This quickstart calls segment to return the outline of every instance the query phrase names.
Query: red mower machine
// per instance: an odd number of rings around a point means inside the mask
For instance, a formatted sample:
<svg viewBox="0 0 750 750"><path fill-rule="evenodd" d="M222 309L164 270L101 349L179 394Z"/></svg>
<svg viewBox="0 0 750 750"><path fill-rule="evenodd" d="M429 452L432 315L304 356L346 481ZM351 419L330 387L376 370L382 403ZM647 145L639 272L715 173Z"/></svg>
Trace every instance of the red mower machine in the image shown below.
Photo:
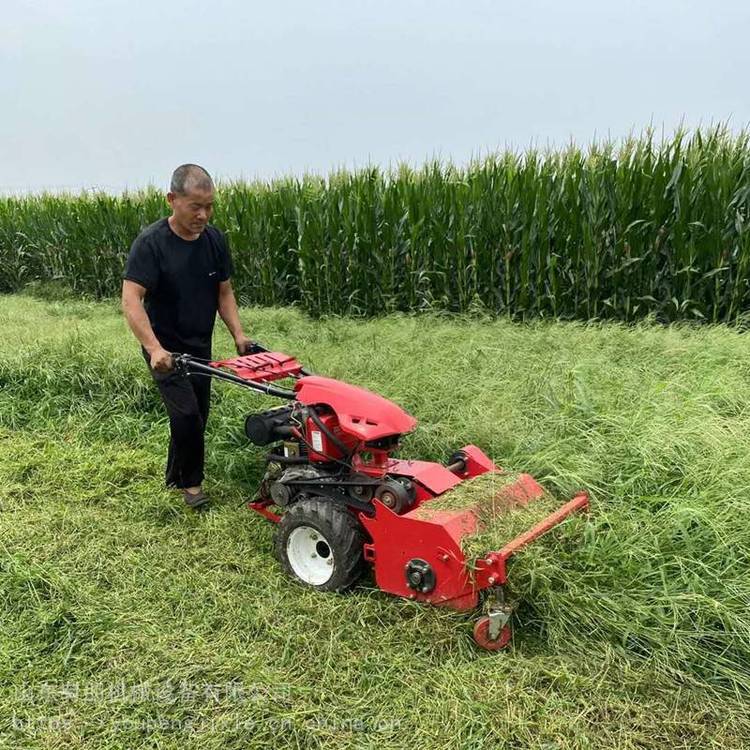
<svg viewBox="0 0 750 750"><path fill-rule="evenodd" d="M342 591L355 583L368 564L372 566L376 585L385 592L418 601L465 611L477 608L481 592L488 611L474 626L474 639L484 649L498 650L509 644L511 608L503 596L507 561L518 550L556 525L570 514L588 505L588 494L581 492L526 532L474 560L467 560L460 544L463 538L481 530L480 517L470 507L457 510L432 510L429 504L466 480L490 472L503 472L477 446L468 445L456 451L446 464L393 458L402 437L414 429L418 421L391 401L362 388L307 372L295 358L254 344L246 354L230 359L207 363L187 355L174 355L176 367L188 376L210 376L283 399L290 403L246 417L245 432L252 444L271 447L266 457L267 469L256 497L248 506L276 524L275 552L286 573L304 585L323 591ZM527 504L543 496L543 489L529 474L521 474L514 482L503 487L503 495L512 503ZM286 377L294 380L292 390L270 383Z"/></svg>

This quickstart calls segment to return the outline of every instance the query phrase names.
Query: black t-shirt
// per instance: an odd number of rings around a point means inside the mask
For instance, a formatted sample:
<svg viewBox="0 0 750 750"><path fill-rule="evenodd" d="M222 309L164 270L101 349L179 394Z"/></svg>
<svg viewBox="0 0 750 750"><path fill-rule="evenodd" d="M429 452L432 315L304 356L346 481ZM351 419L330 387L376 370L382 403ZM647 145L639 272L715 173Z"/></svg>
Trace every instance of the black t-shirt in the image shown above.
<svg viewBox="0 0 750 750"><path fill-rule="evenodd" d="M203 356L210 356L212 334L218 306L219 282L228 280L234 271L227 242L222 232L209 224L195 241L181 239L170 227L166 217L145 228L132 244L122 277L145 287L144 306L155 334L161 345L168 351Z"/></svg>

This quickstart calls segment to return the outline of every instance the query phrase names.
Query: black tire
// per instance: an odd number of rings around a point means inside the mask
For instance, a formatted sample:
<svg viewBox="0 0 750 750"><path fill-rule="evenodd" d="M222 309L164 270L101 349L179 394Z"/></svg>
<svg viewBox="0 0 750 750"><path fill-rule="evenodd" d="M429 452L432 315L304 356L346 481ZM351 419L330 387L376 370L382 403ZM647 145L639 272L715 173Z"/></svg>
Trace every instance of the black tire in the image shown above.
<svg viewBox="0 0 750 750"><path fill-rule="evenodd" d="M322 591L344 591L355 583L364 571L363 547L365 540L362 528L357 518L345 506L326 498L303 498L295 502L287 509L277 527L274 542L276 556L286 574L303 585ZM306 562L307 557L313 558L308 569Z"/></svg>

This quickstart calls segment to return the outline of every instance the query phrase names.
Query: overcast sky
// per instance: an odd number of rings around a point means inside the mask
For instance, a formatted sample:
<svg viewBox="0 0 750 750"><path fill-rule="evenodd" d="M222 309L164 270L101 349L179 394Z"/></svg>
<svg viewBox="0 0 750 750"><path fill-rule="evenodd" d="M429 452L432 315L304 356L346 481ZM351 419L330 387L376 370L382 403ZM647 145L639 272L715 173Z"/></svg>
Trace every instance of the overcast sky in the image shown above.
<svg viewBox="0 0 750 750"><path fill-rule="evenodd" d="M402 161L418 164L434 155L460 163L499 147L562 144L572 138L583 145L601 136L621 137L650 123L670 133L682 119L690 126L728 120L736 130L750 123L750 96L747 79L750 63L750 4L745 0L555 1L325 0L309 2L224 0L3 0L0 27L0 192L103 188L112 192L152 184L165 188L172 169L181 162L199 162L219 178L260 178Z"/></svg>

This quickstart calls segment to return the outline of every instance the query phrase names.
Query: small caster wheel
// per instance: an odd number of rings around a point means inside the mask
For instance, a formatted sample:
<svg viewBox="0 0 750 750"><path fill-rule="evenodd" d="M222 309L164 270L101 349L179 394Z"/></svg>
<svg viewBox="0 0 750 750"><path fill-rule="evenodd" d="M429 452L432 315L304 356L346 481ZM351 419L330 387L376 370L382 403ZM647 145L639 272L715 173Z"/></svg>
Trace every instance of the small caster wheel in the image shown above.
<svg viewBox="0 0 750 750"><path fill-rule="evenodd" d="M489 628L490 620L489 616L485 615L476 622L473 631L473 637L478 646L486 650L495 651L501 650L509 644L511 637L511 627L507 624L501 628L499 635L496 639L491 639L489 635Z"/></svg>

